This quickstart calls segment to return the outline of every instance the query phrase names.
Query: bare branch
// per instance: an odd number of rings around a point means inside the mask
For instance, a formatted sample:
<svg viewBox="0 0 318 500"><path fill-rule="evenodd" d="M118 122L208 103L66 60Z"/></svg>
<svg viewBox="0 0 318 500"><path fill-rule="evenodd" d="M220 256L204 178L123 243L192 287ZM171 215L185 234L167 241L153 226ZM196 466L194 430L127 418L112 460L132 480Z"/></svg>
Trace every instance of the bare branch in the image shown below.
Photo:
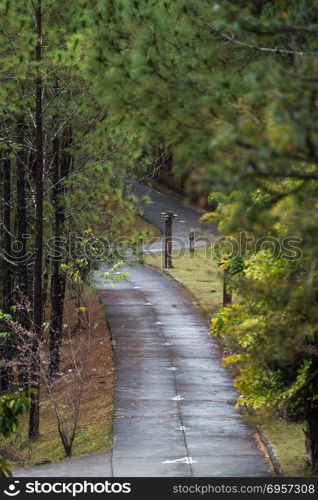
<svg viewBox="0 0 318 500"><path fill-rule="evenodd" d="M318 55L318 52L290 49L286 49L265 47L260 47L260 46L241 41L236 39L234 33L228 34L215 27L210 25L210 27L213 31L215 33L219 35L224 39L234 44L261 52L274 54L295 55L309 56Z"/></svg>
<svg viewBox="0 0 318 500"><path fill-rule="evenodd" d="M282 25L274 29L270 29L264 28L248 25L243 25L244 30L249 32L254 33L261 35L278 35L282 33L300 34L302 33L312 35L318 35L318 27L314 25L310 26L288 26Z"/></svg>

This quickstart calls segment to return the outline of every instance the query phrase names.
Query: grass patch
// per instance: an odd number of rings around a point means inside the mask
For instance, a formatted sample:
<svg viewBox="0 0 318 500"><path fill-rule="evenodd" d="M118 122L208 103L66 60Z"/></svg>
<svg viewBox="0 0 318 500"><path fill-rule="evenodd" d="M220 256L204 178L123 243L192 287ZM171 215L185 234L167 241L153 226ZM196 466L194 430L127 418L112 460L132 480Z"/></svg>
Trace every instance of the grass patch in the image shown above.
<svg viewBox="0 0 318 500"><path fill-rule="evenodd" d="M173 268L168 271L185 286L192 293L195 298L195 302L201 307L207 319L209 319L222 307L223 287L221 275L216 263L212 262L209 255L210 251L208 247L201 247L196 249L194 256L190 255L188 250L183 250L178 252L174 252L173 257ZM146 256L145 260L146 264L162 267L163 256L158 254L150 256Z"/></svg>
<svg viewBox="0 0 318 500"><path fill-rule="evenodd" d="M312 474L312 469L305 463L305 446L303 429L304 425L300 423L296 423L288 422L282 419L276 414L270 411L271 410L258 410L254 416L245 418L247 424L253 425L257 424L265 435L269 439L275 450L281 466L284 476L297 477L309 476L316 475L316 473Z"/></svg>
<svg viewBox="0 0 318 500"><path fill-rule="evenodd" d="M156 227L151 224L142 217L138 215L136 216L135 216L132 228L128 229L128 234L132 233L135 234L142 231L148 232L151 238L156 237L160 237L161 235L161 231Z"/></svg>
<svg viewBox="0 0 318 500"><path fill-rule="evenodd" d="M119 228L119 232L120 236L130 238L134 238L141 233L143 234L146 242L151 242L154 238L161 237L162 235L159 229L151 224L147 221L141 216L135 214L133 222L127 227L127 224L121 228Z"/></svg>
<svg viewBox="0 0 318 500"><path fill-rule="evenodd" d="M310 468L307 465L305 461L305 449L303 428L302 424L289 423L276 418L271 422L263 424L262 429L265 434L270 440L275 449L283 471L284 475L293 477L302 476L311 476Z"/></svg>
<svg viewBox="0 0 318 500"><path fill-rule="evenodd" d="M189 252L185 250L173 253L173 263L174 267L168 271L189 290L194 297L194 302L200 305L207 320L211 318L222 307L223 291L222 273L215 262L211 261L208 248L197 248L194 257L189 256ZM273 445L285 476L311 476L312 472L305 462L305 452L303 424L288 423L270 412L258 411L254 417L246 417L246 422L252 426L257 424ZM162 268L162 255L157 255L147 256L145 260L146 264Z"/></svg>
<svg viewBox="0 0 318 500"><path fill-rule="evenodd" d="M78 426L72 452L72 457L80 457L110 450L112 445L113 385L112 352L109 333L103 309L99 302L98 297L93 291L88 291L82 299L87 309L87 317L90 327L89 335L84 319L80 330L77 326L78 319L74 300L70 299L66 301L64 321L67 325L61 346L61 371L64 375L55 384L54 391L59 411L67 428L71 427L74 420L74 399L79 396L75 389L76 383L76 377L73 373L74 369L74 353L76 366L79 367L83 359L83 351L87 355L81 408L79 415ZM59 434L53 405L44 384L42 382L41 391L40 418L40 437L34 441L28 441L28 419L27 415L22 418L20 427L14 435L7 439L1 438L0 447L17 457L21 457L21 461L15 460L14 466L20 465L29 466L45 462L56 462L66 458Z"/></svg>

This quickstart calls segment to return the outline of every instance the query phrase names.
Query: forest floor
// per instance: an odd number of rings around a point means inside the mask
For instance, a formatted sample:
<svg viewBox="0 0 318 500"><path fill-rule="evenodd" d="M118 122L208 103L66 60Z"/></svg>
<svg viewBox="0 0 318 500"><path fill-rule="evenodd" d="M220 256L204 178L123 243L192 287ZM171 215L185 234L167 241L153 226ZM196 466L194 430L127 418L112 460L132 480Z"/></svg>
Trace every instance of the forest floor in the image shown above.
<svg viewBox="0 0 318 500"><path fill-rule="evenodd" d="M216 264L210 260L208 247L196 248L194 257L190 256L187 250L175 253L173 257L173 268L168 272L191 292L194 302L202 311L205 318L208 322L222 306L222 275ZM253 426L258 425L272 444L277 454L282 469L285 476L313 476L312 471L307 468L305 461L305 454L303 425L286 422L270 412L259 412L254 416L245 419ZM153 255L146 257L146 264L162 269L162 255Z"/></svg>
<svg viewBox="0 0 318 500"><path fill-rule="evenodd" d="M122 237L135 238L138 233L143 233L145 241L149 242L156 238L161 237L162 235L161 231L155 226L147 222L142 216L136 215L134 218L133 224L128 227L124 227L119 231Z"/></svg>
<svg viewBox="0 0 318 500"><path fill-rule="evenodd" d="M1 439L0 447L22 459L10 465L22 465L27 466L43 463L59 461L66 458L58 430L54 406L57 408L65 427L70 431L74 423L74 409L76 401L81 396L81 404L76 435L73 446L72 457L78 457L109 450L112 446L112 417L113 409L112 402L113 384L112 347L104 312L94 291L88 290L83 297L82 303L86 308L85 318L81 319L82 325L77 327L78 316L74 299L66 300L64 321L67 326L62 340L61 351L61 371L64 376L54 385L54 397L56 401L54 405L43 381L41 389L42 397L40 408L40 438L30 443L27 432L28 424L27 416L22 418L18 431L10 439ZM75 371L83 372L82 397L79 378Z"/></svg>

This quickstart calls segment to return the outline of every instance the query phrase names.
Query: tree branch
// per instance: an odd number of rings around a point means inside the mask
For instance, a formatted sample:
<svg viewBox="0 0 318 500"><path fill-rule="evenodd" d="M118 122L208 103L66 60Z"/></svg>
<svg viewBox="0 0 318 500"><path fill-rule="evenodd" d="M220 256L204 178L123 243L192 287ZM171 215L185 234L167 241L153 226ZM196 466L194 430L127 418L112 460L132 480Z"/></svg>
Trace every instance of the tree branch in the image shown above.
<svg viewBox="0 0 318 500"><path fill-rule="evenodd" d="M311 35L318 35L318 27L313 25L314 26L286 26L282 25L274 29L259 28L255 26L247 25L243 25L243 29L248 32L255 33L261 35L278 35L282 33L286 33L297 34L303 33Z"/></svg>
<svg viewBox="0 0 318 500"><path fill-rule="evenodd" d="M317 52L297 50L291 49L285 49L277 48L263 47L238 40L235 37L234 33L228 34L215 27L210 25L210 27L214 33L218 34L224 39L234 44L261 52L269 53L273 54L296 55L310 56L314 55L318 55Z"/></svg>

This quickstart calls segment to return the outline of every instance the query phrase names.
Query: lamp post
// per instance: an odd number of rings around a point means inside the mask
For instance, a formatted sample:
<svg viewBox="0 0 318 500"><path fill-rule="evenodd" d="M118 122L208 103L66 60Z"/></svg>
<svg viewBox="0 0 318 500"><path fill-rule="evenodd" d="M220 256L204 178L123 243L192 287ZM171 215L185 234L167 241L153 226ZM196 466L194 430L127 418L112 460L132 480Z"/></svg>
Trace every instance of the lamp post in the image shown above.
<svg viewBox="0 0 318 500"><path fill-rule="evenodd" d="M195 241L195 233L194 229L191 228L190 232L189 233L189 247L190 255L193 256L195 248L194 239Z"/></svg>
<svg viewBox="0 0 318 500"><path fill-rule="evenodd" d="M229 274L229 272L227 268L224 268L223 273L223 307L225 307L232 304L232 294L228 292L228 288L227 286ZM220 266L224 263L219 261L218 266Z"/></svg>
<svg viewBox="0 0 318 500"><path fill-rule="evenodd" d="M172 224L173 218L177 217L177 214L175 214L171 211L167 211L169 212L163 212L160 214L164 217L165 221L165 236L164 240L165 244L164 253L164 267L167 268L171 268L173 267L172 262Z"/></svg>

